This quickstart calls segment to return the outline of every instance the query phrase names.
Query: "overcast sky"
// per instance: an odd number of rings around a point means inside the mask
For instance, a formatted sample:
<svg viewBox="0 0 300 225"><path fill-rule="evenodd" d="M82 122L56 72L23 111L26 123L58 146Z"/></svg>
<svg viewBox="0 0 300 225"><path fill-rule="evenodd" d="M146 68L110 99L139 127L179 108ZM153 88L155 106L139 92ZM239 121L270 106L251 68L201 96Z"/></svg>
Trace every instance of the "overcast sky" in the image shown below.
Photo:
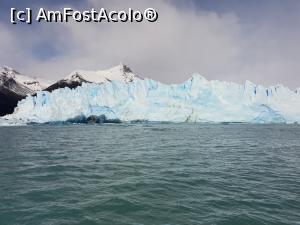
<svg viewBox="0 0 300 225"><path fill-rule="evenodd" d="M0 65L6 65L14 68L23 73L54 80L64 77L75 69L98 70L110 68L122 62L129 65L138 75L158 80L167 83L178 83L184 81L193 73L197 72L209 79L216 79L243 83L248 80L268 86L273 84L282 83L292 88L300 87L300 1L296 0L197 0L103 0L83 0L79 1L69 0L29 0L25 1L13 0L0 0ZM28 6L34 10L41 7L51 10L59 10L67 6L75 9L86 10L92 8L99 9L103 7L117 10L130 8L143 10L150 7L155 8L160 16L156 23L58 23L35 23L31 25L21 24L14 25L9 22L11 7L22 9Z"/></svg>

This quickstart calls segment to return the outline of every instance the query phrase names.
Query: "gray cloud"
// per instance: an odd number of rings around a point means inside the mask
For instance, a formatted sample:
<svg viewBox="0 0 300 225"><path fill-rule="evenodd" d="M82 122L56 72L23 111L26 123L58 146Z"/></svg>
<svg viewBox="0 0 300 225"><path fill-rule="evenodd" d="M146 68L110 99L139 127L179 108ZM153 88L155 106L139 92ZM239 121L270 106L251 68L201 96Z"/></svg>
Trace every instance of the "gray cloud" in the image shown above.
<svg viewBox="0 0 300 225"><path fill-rule="evenodd" d="M104 1L88 0L89 7L115 9L125 9L129 7L142 10L149 7L157 9L160 19L154 23L143 22L139 24L121 23L114 24L110 23L97 24L93 23L41 24L36 27L34 32L29 29L19 31L9 29L5 26L0 26L1 35L0 40L0 60L25 72L55 79L65 76L75 69L85 69L92 70L109 68L121 62L129 64L135 72L143 76L169 83L175 83L185 81L192 73L197 72L210 79L218 79L243 83L246 79L267 85L275 84L280 82L293 88L300 85L299 47L297 45L299 38L299 27L284 32L277 29L276 24L264 23L246 24L241 22L239 17L234 12L220 13L200 10L192 5L185 7L179 7L170 1L158 0L154 1L146 0ZM39 57L39 51L53 53L47 57ZM287 36L287 32L292 32L292 36ZM24 41L21 37L27 37Z"/></svg>

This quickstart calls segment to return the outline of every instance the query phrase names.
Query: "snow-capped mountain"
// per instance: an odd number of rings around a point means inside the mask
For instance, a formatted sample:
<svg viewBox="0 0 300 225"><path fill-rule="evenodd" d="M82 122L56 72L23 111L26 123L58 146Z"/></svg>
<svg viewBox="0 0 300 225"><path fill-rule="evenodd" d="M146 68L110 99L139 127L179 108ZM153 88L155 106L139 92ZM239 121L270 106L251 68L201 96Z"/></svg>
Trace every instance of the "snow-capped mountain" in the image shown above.
<svg viewBox="0 0 300 225"><path fill-rule="evenodd" d="M50 84L46 83L48 82L38 78L33 78L21 74L15 70L9 67L1 67L0 70L0 85L7 86L11 90L18 94L23 95L31 94L44 89Z"/></svg>
<svg viewBox="0 0 300 225"><path fill-rule="evenodd" d="M114 80L118 81L122 81L126 83L132 82L137 76L132 73L131 69L127 66L123 64L121 64L117 66L107 70L97 71L91 71L77 70L73 72L69 75L67 76L63 79L58 81L47 88L45 90L50 92L59 88L69 87L70 89L75 88L82 85L82 83L91 83L100 84L105 82Z"/></svg>
<svg viewBox="0 0 300 225"><path fill-rule="evenodd" d="M14 107L18 104L16 103L27 96L25 95L30 95L42 90L48 86L46 82L40 79L34 78L29 77L21 74L13 69L9 67L1 67L0 70L0 115L2 116L9 113L13 113Z"/></svg>
<svg viewBox="0 0 300 225"><path fill-rule="evenodd" d="M300 95L284 86L279 85L268 88L254 84L248 81L243 85L228 82L216 81L208 81L202 76L196 74L182 84L167 85L150 79L133 79L130 83L120 79L98 84L92 83L85 83L74 89L67 88L54 90L53 92L38 92L36 96L30 96L19 102L14 113L2 118L2 124L17 124L73 121L77 122L91 120L98 122L105 121L159 121L182 122L237 122L260 123L300 123Z"/></svg>

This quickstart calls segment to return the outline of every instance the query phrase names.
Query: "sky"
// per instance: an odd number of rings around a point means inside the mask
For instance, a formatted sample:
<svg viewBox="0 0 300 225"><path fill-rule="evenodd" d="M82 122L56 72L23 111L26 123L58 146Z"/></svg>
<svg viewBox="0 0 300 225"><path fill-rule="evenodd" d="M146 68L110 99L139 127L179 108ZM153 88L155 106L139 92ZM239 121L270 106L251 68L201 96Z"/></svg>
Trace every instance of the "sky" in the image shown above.
<svg viewBox="0 0 300 225"><path fill-rule="evenodd" d="M198 73L210 80L215 79L243 83L247 80L268 86L280 83L293 89L300 86L300 1L296 0L182 0L71 0L0 0L0 66L10 66L22 73L52 80L56 80L66 76L76 69L91 70L98 70L107 69L122 63L127 64L137 75L157 80L166 83L179 83L185 81L194 73ZM125 10L129 8L140 10L148 8L155 8L159 16L157 21L153 23L146 22L138 23L48 23L18 24L14 25L10 23L10 8L23 9L27 7L35 10L41 7L51 10L60 10L64 7L70 7L77 10L99 9L103 7L109 10Z"/></svg>

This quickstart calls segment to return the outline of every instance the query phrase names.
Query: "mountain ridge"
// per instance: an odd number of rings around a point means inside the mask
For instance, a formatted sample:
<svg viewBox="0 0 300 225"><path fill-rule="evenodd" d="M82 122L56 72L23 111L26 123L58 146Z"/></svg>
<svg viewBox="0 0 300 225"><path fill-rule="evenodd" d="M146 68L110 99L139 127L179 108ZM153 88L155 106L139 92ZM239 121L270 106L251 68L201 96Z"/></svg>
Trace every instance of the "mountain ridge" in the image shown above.
<svg viewBox="0 0 300 225"><path fill-rule="evenodd" d="M91 83L100 84L106 82L108 82L114 80L118 80L126 82L124 83L132 82L135 78L139 78L132 71L128 66L121 63L121 64L110 69L104 70L92 71L80 70L76 70L64 78L56 82L50 86L45 89L45 91L52 91L59 88L63 88L68 87L72 89L82 85L82 83Z"/></svg>

